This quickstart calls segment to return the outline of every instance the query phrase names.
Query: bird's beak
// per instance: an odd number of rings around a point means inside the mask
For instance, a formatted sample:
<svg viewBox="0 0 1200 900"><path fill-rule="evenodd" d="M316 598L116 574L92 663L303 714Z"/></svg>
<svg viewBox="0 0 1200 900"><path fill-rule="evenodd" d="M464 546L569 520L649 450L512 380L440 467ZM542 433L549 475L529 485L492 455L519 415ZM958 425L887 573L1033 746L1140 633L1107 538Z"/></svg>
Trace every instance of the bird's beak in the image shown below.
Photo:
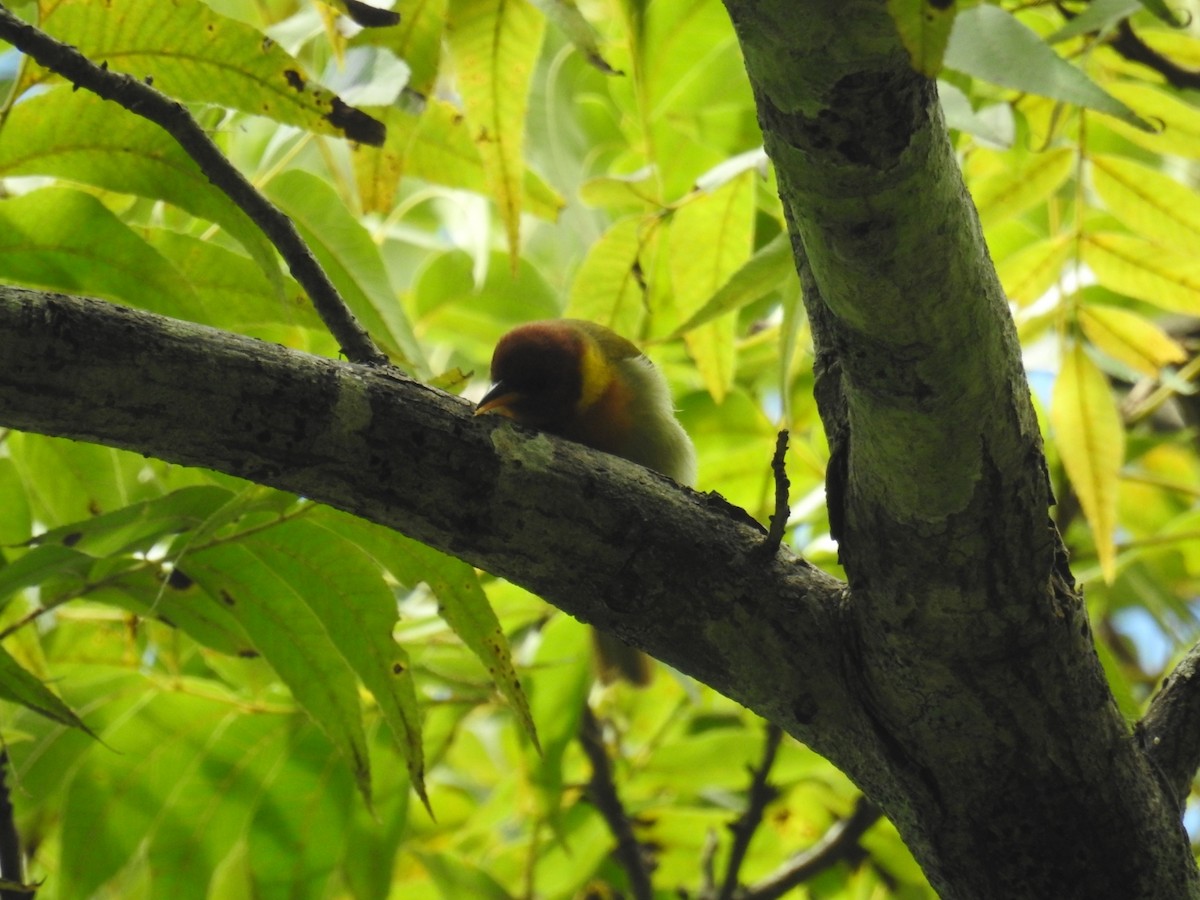
<svg viewBox="0 0 1200 900"><path fill-rule="evenodd" d="M510 418L514 417L512 406L519 397L518 392L510 389L502 381L496 383L491 387L480 401L474 414L479 415L494 413Z"/></svg>

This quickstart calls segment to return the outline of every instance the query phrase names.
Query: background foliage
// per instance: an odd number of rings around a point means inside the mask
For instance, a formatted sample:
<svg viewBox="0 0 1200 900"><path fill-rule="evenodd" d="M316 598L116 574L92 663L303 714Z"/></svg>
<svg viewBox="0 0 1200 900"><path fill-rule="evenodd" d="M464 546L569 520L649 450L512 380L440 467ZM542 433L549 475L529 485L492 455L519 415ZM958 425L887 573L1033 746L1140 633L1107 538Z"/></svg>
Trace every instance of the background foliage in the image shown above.
<svg viewBox="0 0 1200 900"><path fill-rule="evenodd" d="M602 716L622 798L653 855L657 889L700 888L705 858L722 862L765 740L761 722L702 686L661 669L651 691L593 688L584 629L527 593L370 524L251 484L107 449L7 431L0 441L0 731L12 762L9 783L41 897L597 897L625 889L603 818L582 796L591 769L576 739L586 696ZM796 278L735 37L723 7L711 1L401 0L399 25L359 29L340 5L288 0L45 0L12 8L90 56L187 102L236 165L294 220L363 324L400 366L454 390L479 391L494 340L515 323L563 314L601 321L638 340L666 371L701 459L699 488L718 491L765 522L774 498L769 461L777 428L791 430L792 543L812 561L837 571L822 495L826 448L811 395L810 347ZM1060 499L1056 514L1082 581L1114 694L1133 718L1178 650L1196 639L1200 476L1194 420L1199 291L1200 44L1182 9L1149 2L955 4L888 3L917 67L938 76L944 111L1021 333ZM153 125L69 85L10 50L0 55L0 280L99 297L329 355L337 348L256 227ZM746 882L764 877L851 812L858 792L830 765L786 738L769 776L777 789L741 873ZM889 823L878 823L854 853L805 886L813 897L931 896ZM345 143L321 115L332 92L388 125L382 148ZM1131 60L1129 33L1151 54Z"/></svg>

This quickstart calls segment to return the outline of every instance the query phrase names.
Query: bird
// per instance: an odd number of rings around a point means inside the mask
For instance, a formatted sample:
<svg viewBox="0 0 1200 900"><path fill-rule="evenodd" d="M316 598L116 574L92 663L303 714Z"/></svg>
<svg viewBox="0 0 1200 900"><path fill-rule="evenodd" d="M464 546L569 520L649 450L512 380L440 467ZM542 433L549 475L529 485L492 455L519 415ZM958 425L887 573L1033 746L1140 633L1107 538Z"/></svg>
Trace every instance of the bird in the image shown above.
<svg viewBox="0 0 1200 900"><path fill-rule="evenodd" d="M697 465L694 445L677 419L668 384L659 369L635 344L603 325L579 319L559 319L524 323L501 336L491 359L491 386L478 404L475 415L495 414L632 461L689 486L695 482ZM641 686L651 679L648 657L613 636L597 631L596 636L597 662L601 681L609 683L620 678Z"/></svg>

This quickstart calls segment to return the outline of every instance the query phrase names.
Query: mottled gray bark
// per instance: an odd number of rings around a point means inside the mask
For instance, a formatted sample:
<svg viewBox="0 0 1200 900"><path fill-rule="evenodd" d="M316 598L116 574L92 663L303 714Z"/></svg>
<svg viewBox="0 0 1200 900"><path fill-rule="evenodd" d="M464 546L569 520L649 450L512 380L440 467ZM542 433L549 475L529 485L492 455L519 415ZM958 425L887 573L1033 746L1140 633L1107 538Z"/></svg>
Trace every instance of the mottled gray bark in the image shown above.
<svg viewBox="0 0 1200 900"><path fill-rule="evenodd" d="M1092 645L1086 614L1048 514L1052 496L1011 317L951 148L932 82L913 71L883 3L869 0L726 0L745 55L769 154L775 165L815 337L817 397L833 453L828 478L830 513L851 589L843 613L857 694L887 755L887 774L851 772L893 819L944 898L1149 898L1199 896L1200 884L1175 805L1113 703Z"/></svg>

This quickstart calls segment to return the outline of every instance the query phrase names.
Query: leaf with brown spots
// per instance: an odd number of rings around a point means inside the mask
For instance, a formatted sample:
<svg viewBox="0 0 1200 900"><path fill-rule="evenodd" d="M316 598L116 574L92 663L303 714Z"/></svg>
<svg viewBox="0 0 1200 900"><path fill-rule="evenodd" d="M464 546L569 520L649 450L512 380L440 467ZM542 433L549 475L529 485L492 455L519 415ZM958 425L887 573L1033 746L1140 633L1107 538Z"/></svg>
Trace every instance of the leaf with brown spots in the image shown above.
<svg viewBox="0 0 1200 900"><path fill-rule="evenodd" d="M200 0L177 0L171 3L148 3L137 0L112 0L103 7L88 0L62 0L44 18L43 25L52 36L73 45L90 58L108 61L112 68L149 81L159 90L180 100L214 104L263 116L316 133L342 136L363 143L382 143L384 126L304 76L301 65L278 44L248 24L220 15ZM17 92L51 77L46 71L30 64Z"/></svg>

